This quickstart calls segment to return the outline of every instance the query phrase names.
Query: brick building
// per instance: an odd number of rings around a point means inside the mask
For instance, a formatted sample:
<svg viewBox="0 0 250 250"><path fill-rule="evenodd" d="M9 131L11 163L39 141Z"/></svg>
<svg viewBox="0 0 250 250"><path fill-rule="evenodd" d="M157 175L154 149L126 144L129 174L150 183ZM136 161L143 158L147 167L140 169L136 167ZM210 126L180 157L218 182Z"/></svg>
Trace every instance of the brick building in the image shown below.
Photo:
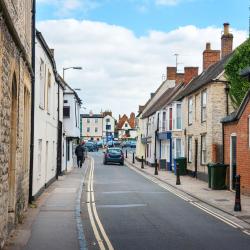
<svg viewBox="0 0 250 250"><path fill-rule="evenodd" d="M32 1L15 1L15 6L11 0L0 0L0 7L1 16L0 23L0 118L0 249L2 248L7 238L8 234L15 225L22 220L23 214L27 207L28 202L29 174L30 125L31 97L31 86L32 68L31 64L32 46L31 38L32 28Z"/></svg>
<svg viewBox="0 0 250 250"><path fill-rule="evenodd" d="M224 135L224 162L229 165L228 183L231 190L235 190L235 177L237 174L241 176L241 191L243 194L250 195L250 164L249 166L250 158L250 91L248 91L241 105L237 111L226 117L222 119Z"/></svg>

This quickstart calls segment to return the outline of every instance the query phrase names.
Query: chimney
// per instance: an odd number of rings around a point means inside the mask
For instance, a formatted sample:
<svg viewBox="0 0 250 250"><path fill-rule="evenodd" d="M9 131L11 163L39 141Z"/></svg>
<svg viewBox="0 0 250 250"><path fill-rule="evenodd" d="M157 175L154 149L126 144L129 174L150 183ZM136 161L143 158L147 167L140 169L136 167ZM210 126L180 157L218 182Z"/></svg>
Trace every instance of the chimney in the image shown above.
<svg viewBox="0 0 250 250"><path fill-rule="evenodd" d="M167 80L176 80L176 74L177 68L175 67L167 67Z"/></svg>
<svg viewBox="0 0 250 250"><path fill-rule="evenodd" d="M220 59L220 51L218 50L213 50L211 49L211 45L210 43L206 43L206 48L203 53L203 71L207 69L213 64L219 61Z"/></svg>
<svg viewBox="0 0 250 250"><path fill-rule="evenodd" d="M199 68L197 67L185 67L184 70L184 83L187 84L194 78L198 76L198 74Z"/></svg>
<svg viewBox="0 0 250 250"><path fill-rule="evenodd" d="M223 58L227 55L231 53L233 48L233 36L229 31L229 27L230 27L229 23L225 23L223 24L224 26L224 31L221 38L221 58Z"/></svg>
<svg viewBox="0 0 250 250"><path fill-rule="evenodd" d="M176 85L178 85L184 82L184 73L177 73L176 76Z"/></svg>

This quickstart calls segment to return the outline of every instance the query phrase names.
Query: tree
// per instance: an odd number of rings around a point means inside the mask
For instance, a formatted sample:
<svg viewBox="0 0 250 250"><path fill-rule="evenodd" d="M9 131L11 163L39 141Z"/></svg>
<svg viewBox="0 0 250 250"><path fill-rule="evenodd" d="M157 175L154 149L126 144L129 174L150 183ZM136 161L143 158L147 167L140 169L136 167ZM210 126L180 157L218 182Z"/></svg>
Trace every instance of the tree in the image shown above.
<svg viewBox="0 0 250 250"><path fill-rule="evenodd" d="M228 80L230 83L230 88L229 93L232 101L235 107L239 107L246 93L249 89L250 88L250 84L247 79L244 78L240 76L240 72L245 68L250 66L250 39L248 39L241 45L236 49L233 55L230 59L225 68L225 72Z"/></svg>

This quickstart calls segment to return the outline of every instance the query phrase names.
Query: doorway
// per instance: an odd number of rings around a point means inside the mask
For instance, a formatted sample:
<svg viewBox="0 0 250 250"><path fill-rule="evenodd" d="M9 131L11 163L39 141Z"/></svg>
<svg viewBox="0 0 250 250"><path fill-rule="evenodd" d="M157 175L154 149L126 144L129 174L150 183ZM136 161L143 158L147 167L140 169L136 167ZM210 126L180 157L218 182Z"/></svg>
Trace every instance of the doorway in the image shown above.
<svg viewBox="0 0 250 250"><path fill-rule="evenodd" d="M231 190L235 190L235 179L237 172L237 154L236 156L237 148L237 138L236 134L232 134L231 136L230 145L230 188Z"/></svg>
<svg viewBox="0 0 250 250"><path fill-rule="evenodd" d="M14 213L15 211L15 182L16 176L15 178L16 168L16 157L17 137L17 89L17 85L15 76L14 76L12 84L11 105L10 126L10 147L9 158L8 179L8 212L10 213Z"/></svg>

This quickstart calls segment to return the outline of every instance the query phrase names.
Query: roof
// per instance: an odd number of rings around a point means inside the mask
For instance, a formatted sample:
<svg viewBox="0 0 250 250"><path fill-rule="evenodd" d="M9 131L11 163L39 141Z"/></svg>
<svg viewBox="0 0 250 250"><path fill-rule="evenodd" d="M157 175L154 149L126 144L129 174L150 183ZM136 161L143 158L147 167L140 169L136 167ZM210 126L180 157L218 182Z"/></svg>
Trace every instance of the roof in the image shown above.
<svg viewBox="0 0 250 250"><path fill-rule="evenodd" d="M64 86L61 80L57 71L56 64L55 60L50 48L49 47L44 38L42 34L42 33L37 30L36 31L36 37L39 41L41 44L41 45L46 53L46 54L48 57L51 63L56 80L59 85L60 83L60 85L64 90Z"/></svg>
<svg viewBox="0 0 250 250"><path fill-rule="evenodd" d="M166 105L166 104L175 92L176 88L177 90L178 84L177 86L173 88L169 88L159 97L158 101L147 110L142 116L142 118L146 118L157 112L159 110Z"/></svg>
<svg viewBox="0 0 250 250"><path fill-rule="evenodd" d="M219 75L224 71L225 65L226 65L233 54L235 52L232 52L216 63L212 65L198 76L191 81L176 98L176 100L179 100L191 94L201 88L207 84L212 82L215 81L218 76Z"/></svg>
<svg viewBox="0 0 250 250"><path fill-rule="evenodd" d="M99 114L81 114L81 116L80 114L81 118L103 118L103 115Z"/></svg>
<svg viewBox="0 0 250 250"><path fill-rule="evenodd" d="M127 122L128 122L128 123L132 130L133 129L134 129L136 125L135 117L135 113L132 112L130 115L130 118L127 118L129 117L125 114L120 118L118 122L117 127L118 130L123 128L124 123Z"/></svg>
<svg viewBox="0 0 250 250"><path fill-rule="evenodd" d="M237 111L233 112L233 113L226 117L221 120L222 123L228 123L236 121L240 119L246 107L250 100L250 89L246 94L240 106Z"/></svg>

